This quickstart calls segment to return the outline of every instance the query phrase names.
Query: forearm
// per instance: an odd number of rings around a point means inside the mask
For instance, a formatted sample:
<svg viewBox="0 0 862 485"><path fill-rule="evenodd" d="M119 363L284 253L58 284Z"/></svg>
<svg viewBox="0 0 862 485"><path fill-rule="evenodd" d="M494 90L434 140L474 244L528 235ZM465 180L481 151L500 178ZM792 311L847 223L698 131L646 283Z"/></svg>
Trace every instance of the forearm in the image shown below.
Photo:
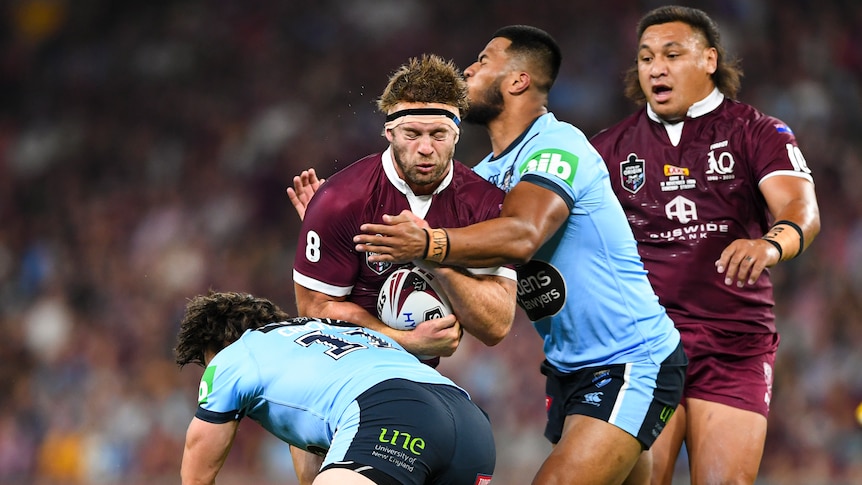
<svg viewBox="0 0 862 485"><path fill-rule="evenodd" d="M528 262L543 243L543 236L530 221L525 222L513 217L500 217L460 228L447 228L449 239L447 255L443 262L448 265L468 267L489 267Z"/></svg>
<svg viewBox="0 0 862 485"><path fill-rule="evenodd" d="M775 221L763 237L779 249L782 261L791 259L801 254L811 243L819 233L820 227L819 215L815 214L803 207L798 208L791 206L782 211L775 217Z"/></svg>
<svg viewBox="0 0 862 485"><path fill-rule="evenodd" d="M435 274L437 280L444 290L460 323L466 331L488 346L493 346L500 342L509 332L514 318L516 306L516 281L504 277L468 274L465 270L443 266L429 269Z"/></svg>
<svg viewBox="0 0 862 485"><path fill-rule="evenodd" d="M376 316L372 315L362 307L352 302L344 301L334 301L316 302L313 304L306 304L297 299L297 305L300 316L305 316L321 318L329 318L341 320L353 323L374 330L379 331L383 330L385 326Z"/></svg>
<svg viewBox="0 0 862 485"><path fill-rule="evenodd" d="M813 183L800 178L777 176L763 182L760 187L775 222L763 235L763 239L767 241L778 250L781 262L791 259L802 253L820 232L820 216Z"/></svg>
<svg viewBox="0 0 862 485"><path fill-rule="evenodd" d="M295 283L296 300L299 316L339 319L365 327L383 334L395 340L408 351L417 354L430 354L429 349L434 347L434 343L429 341L424 334L415 334L411 331L398 330L390 327L384 323L375 315L355 303L346 301L345 297L335 297L311 290Z"/></svg>

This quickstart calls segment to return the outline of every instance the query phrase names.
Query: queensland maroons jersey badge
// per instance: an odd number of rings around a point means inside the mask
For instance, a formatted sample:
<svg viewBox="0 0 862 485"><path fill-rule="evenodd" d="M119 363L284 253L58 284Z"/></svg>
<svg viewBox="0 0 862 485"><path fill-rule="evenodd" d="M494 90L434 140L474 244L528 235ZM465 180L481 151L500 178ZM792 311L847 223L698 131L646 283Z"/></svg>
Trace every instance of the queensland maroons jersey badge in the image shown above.
<svg viewBox="0 0 862 485"><path fill-rule="evenodd" d="M366 263L369 268L377 274L380 275L386 272L393 264L389 262L372 262L368 261L368 257L378 253L370 252L366 252Z"/></svg>
<svg viewBox="0 0 862 485"><path fill-rule="evenodd" d="M621 186L627 191L634 194L638 192L643 186L645 182L645 159L639 159L635 153L630 153L626 160L620 163Z"/></svg>

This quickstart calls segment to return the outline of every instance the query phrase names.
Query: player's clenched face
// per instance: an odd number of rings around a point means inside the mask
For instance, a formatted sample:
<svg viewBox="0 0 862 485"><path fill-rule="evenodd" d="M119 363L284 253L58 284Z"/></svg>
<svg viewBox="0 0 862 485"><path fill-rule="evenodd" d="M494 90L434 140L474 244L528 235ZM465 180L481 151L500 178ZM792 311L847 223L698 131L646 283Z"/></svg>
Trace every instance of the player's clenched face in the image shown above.
<svg viewBox="0 0 862 485"><path fill-rule="evenodd" d="M445 123L437 122L406 122L386 131L390 141L397 169L402 179L406 181L416 195L427 195L432 193L448 173L458 137L452 127Z"/></svg>
<svg viewBox="0 0 862 485"><path fill-rule="evenodd" d="M645 29L641 37L637 59L638 73L640 85L651 108L664 120L673 122L683 120L690 106L710 95L715 86L711 78L717 67L717 52L715 48L707 47L703 36L685 23L676 21L652 26Z"/></svg>
<svg viewBox="0 0 862 485"><path fill-rule="evenodd" d="M465 117L465 121L481 125L486 125L498 117L504 108L504 99L500 87L504 76L511 72L509 65L510 58L506 53L506 48L511 44L510 40L503 38L493 38L479 55L478 60L469 66L464 72L468 88L468 97L470 108Z"/></svg>

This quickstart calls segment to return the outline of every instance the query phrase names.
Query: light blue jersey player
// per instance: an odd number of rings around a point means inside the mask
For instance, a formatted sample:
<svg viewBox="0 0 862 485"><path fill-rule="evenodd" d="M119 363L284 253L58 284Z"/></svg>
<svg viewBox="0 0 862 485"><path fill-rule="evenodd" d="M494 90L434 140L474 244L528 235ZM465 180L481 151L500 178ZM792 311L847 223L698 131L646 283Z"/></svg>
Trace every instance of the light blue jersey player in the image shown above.
<svg viewBox="0 0 862 485"><path fill-rule="evenodd" d="M325 457L316 483L403 483L414 484L461 483L470 485L491 479L495 462L495 449L488 416L472 402L465 391L403 349L395 341L374 331L336 320L304 318L269 320L284 314L260 311L260 307L275 308L268 300L232 293L219 293L196 297L189 305L177 343L177 363L207 363L199 389L199 407L189 428L183 462L183 480L213 479L223 463L240 419L248 417L285 443Z"/></svg>
<svg viewBox="0 0 862 485"><path fill-rule="evenodd" d="M519 302L543 339L546 358L553 367L562 372L573 372L585 367L663 358L673 352L679 342L679 336L649 283L633 236L620 205L609 185L607 167L580 130L569 124L558 121L551 112L537 119L529 129L497 158L490 154L474 168L475 172L507 191L522 180L552 191L565 201L571 211L568 220L538 251L529 262L518 267Z"/></svg>
<svg viewBox="0 0 862 485"><path fill-rule="evenodd" d="M519 302L543 339L546 359L541 371L550 376L568 376L584 369L594 378L581 400L588 414L607 419L647 443L655 431L652 426L644 428L644 417L650 412L657 380L661 378L661 363L675 354L678 362L686 362L681 355L679 335L651 287L637 251L636 243L621 207L610 186L606 165L581 131L570 124L558 121L551 112L540 117L499 156L489 155L473 169L478 173L507 192L518 183L530 183L553 192L566 202L570 213L565 223L539 248L530 261L518 267ZM566 414L561 397L548 390L550 419L547 435L552 441L559 440ZM619 405L605 408L599 405L610 393L621 393ZM638 411L629 416L618 411L623 407ZM662 405L655 411L668 413Z"/></svg>

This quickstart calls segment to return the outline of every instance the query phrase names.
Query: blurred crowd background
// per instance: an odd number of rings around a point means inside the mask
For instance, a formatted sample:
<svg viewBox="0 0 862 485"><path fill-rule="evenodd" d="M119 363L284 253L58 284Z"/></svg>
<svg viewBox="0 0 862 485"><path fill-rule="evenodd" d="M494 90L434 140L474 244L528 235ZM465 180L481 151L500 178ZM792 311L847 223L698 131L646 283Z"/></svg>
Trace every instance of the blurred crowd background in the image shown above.
<svg viewBox="0 0 862 485"><path fill-rule="evenodd" d="M291 274L298 220L284 192L295 173L312 166L324 177L385 146L374 102L392 71L409 57L432 51L467 67L499 26L517 23L535 24L553 34L564 49L563 69L551 96L551 110L591 136L636 108L622 97L621 74L634 59L636 22L648 9L667 2L623 0L586 1L256 0L7 0L0 4L0 349L0 484L112 484L177 483L185 429L195 410L200 368L177 369L171 351L186 299L209 289L248 292L271 298L292 313L295 309ZM705 9L720 23L728 50L742 58L745 75L740 99L784 120L793 128L816 179L823 230L805 256L774 268L780 345L766 452L758 484L862 484L862 430L854 415L862 393L862 4L855 0L717 0L685 3ZM439 368L469 390L492 417L500 456L494 484L527 484L550 448L543 437L544 401L540 340L521 313L512 334L498 347L485 348L469 337ZM286 446L244 421L220 483L295 483ZM467 124L455 156L472 166L490 149L484 130ZM686 483L686 460L682 457L678 482Z"/></svg>

